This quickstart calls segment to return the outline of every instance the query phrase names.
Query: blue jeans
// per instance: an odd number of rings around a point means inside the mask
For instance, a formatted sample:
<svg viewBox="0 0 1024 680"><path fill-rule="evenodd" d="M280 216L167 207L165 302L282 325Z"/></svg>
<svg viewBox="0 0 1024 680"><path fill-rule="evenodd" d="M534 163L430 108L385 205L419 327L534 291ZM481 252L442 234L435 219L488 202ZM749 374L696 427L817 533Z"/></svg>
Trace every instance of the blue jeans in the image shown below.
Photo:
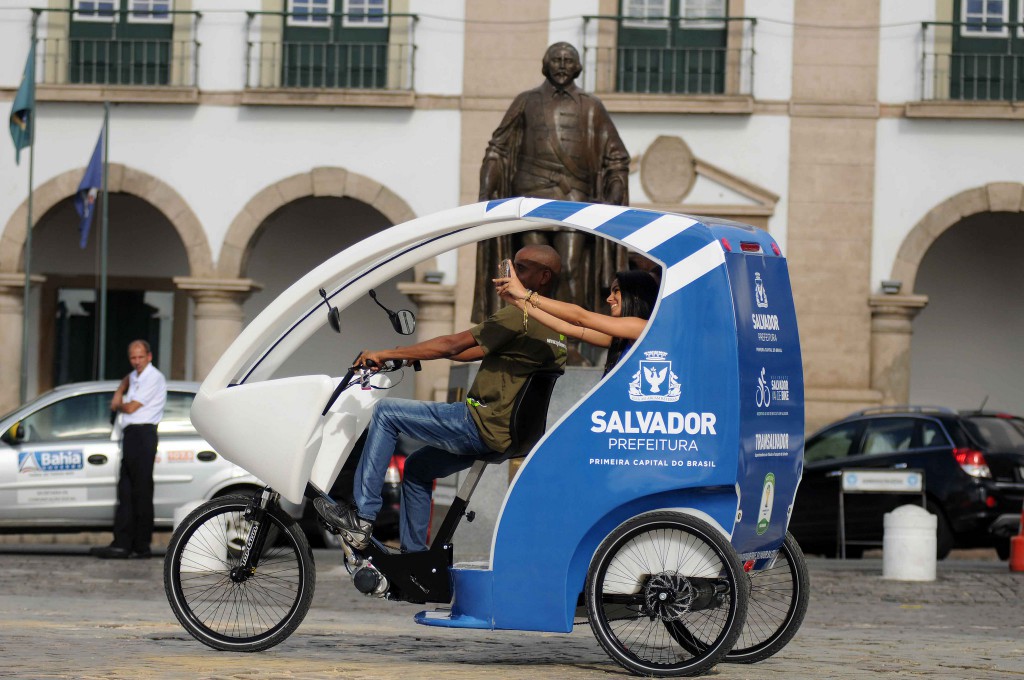
<svg viewBox="0 0 1024 680"><path fill-rule="evenodd" d="M470 467L477 456L493 452L481 439L466 403L441 403L389 398L378 402L374 410L362 456L355 473L353 496L359 517L373 521L382 507L381 493L386 473L395 450L400 432L427 444L408 457L405 464L401 498L400 536L402 549L409 551L427 550L426 538L430 516L433 481Z"/></svg>

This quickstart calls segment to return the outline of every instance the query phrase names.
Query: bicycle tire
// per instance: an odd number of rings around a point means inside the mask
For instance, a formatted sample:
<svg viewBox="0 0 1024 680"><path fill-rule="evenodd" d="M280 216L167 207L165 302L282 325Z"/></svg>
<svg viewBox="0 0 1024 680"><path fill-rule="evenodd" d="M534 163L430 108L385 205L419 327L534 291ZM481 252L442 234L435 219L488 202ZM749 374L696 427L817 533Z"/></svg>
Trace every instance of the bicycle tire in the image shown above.
<svg viewBox="0 0 1024 680"><path fill-rule="evenodd" d="M618 665L637 675L661 677L700 675L716 665L733 646L746 616L748 588L738 557L726 538L707 522L682 513L661 511L633 517L610 533L596 551L588 573L585 596L591 626L600 645ZM711 583L722 599L698 605L698 591L706 591ZM699 644L682 644L672 632L698 631Z"/></svg>
<svg viewBox="0 0 1024 680"><path fill-rule="evenodd" d="M806 561L800 546L788 531L775 562L770 568L750 573L751 589L746 621L735 646L725 657L725 661L732 663L754 663L773 656L789 643L803 622L810 601L810 584Z"/></svg>
<svg viewBox="0 0 1024 680"><path fill-rule="evenodd" d="M225 496L207 502L188 515L171 537L164 563L164 585L169 604L179 622L195 639L212 648L224 651L254 652L267 649L287 639L302 621L309 609L315 588L315 567L312 553L304 534L291 517L277 506L267 510L265 517L271 526L255 573L242 582L232 581L231 570L241 564L241 555L251 523L243 516L252 499L248 496Z"/></svg>

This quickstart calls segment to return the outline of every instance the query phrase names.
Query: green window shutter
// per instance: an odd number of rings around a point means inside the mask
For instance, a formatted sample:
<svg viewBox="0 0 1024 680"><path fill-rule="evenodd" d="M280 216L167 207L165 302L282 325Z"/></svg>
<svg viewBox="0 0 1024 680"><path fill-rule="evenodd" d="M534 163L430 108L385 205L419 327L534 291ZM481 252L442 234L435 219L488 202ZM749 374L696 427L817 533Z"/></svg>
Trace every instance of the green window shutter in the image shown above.
<svg viewBox="0 0 1024 680"><path fill-rule="evenodd" d="M620 21L618 30L617 91L624 92L665 94L720 94L724 92L726 63L727 23L718 21L699 21L698 17L725 17L729 7L724 0L620 0Z"/></svg>
<svg viewBox="0 0 1024 680"><path fill-rule="evenodd" d="M286 18L283 36L282 83L284 87L303 88L325 88L384 89L387 83L388 25L387 2L371 3L368 7L362 2L353 7L343 0L337 0L336 4L328 9L328 0L289 0L290 16ZM344 14L364 10L382 9L382 13L351 17Z"/></svg>
<svg viewBox="0 0 1024 680"><path fill-rule="evenodd" d="M1017 101L1024 95L1024 41L1019 27L1008 25L1021 21L1019 0L954 0L954 21L960 23L953 27L952 53L949 66L949 97L954 100L999 101Z"/></svg>
<svg viewBox="0 0 1024 680"><path fill-rule="evenodd" d="M127 11L116 14L110 11L116 9L129 10L129 0L73 1L73 8L81 11L72 14L69 31L69 73L68 82L78 84L162 86L170 83L173 29L169 14L131 15ZM163 2L151 2L147 4L155 11L172 9L170 0ZM134 0L130 4L137 8L140 3Z"/></svg>

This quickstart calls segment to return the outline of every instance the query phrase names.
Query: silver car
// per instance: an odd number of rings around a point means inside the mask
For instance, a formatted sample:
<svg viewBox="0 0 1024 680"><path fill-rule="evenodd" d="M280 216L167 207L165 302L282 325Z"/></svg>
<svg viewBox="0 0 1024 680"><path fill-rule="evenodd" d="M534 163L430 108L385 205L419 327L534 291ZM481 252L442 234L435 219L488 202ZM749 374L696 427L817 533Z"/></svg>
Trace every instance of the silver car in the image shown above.
<svg viewBox="0 0 1024 680"><path fill-rule="evenodd" d="M118 383L113 381L66 384L46 393L0 419L0 532L111 530L117 498L117 482L120 465L120 447L117 433L111 422L110 402ZM264 485L240 467L222 459L192 427L189 412L199 384L169 380L166 407L158 428L159 444L154 469L154 506L156 527L171 527L177 507L232 492L250 492Z"/></svg>

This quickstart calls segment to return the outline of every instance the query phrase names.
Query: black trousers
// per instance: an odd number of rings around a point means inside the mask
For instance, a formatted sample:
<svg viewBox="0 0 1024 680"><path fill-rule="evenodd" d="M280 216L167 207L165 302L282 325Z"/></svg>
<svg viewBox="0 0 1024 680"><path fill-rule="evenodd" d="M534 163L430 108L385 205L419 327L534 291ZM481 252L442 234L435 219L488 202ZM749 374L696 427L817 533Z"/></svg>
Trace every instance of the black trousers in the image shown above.
<svg viewBox="0 0 1024 680"><path fill-rule="evenodd" d="M156 425L143 424L124 427L122 442L122 454L118 487L118 501L113 529L115 546L138 552L149 551L154 520L153 495L154 491L153 472L158 439Z"/></svg>

